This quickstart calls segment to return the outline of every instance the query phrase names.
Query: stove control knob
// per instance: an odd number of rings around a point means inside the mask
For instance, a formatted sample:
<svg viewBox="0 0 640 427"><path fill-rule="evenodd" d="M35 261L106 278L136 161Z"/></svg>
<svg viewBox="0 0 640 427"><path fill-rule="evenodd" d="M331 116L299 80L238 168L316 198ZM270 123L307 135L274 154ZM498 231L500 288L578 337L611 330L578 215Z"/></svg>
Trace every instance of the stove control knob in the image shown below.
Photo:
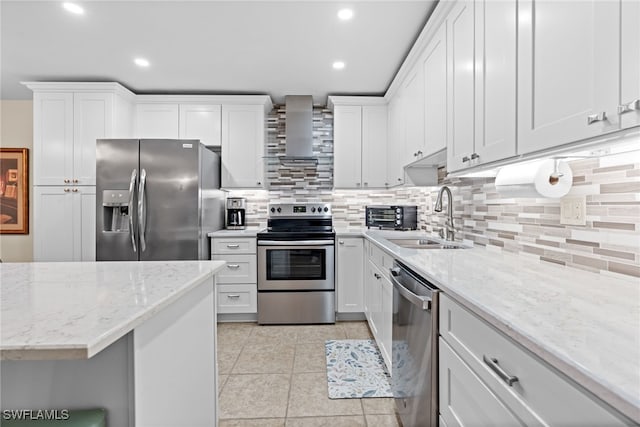
<svg viewBox="0 0 640 427"><path fill-rule="evenodd" d="M321 213L322 212L322 208L320 205L317 209L318 213Z"/></svg>
<svg viewBox="0 0 640 427"><path fill-rule="evenodd" d="M273 207L271 207L270 212L273 213L275 212L275 208Z"/></svg>
<svg viewBox="0 0 640 427"><path fill-rule="evenodd" d="M314 208L313 206L311 209L312 212L315 212L316 210L315 206Z"/></svg>
<svg viewBox="0 0 640 427"><path fill-rule="evenodd" d="M281 208L279 206L277 209L278 214L279 213L281 212Z"/></svg>
<svg viewBox="0 0 640 427"><path fill-rule="evenodd" d="M329 208L328 210L328 207L325 206L324 208L324 212L328 212Z"/></svg>

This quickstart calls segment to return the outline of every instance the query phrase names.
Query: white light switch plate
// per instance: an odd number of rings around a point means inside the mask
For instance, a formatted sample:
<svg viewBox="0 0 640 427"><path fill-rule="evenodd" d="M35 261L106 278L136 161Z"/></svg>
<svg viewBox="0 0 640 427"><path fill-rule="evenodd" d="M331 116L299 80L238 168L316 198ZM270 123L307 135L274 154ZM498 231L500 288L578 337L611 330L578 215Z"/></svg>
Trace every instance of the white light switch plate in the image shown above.
<svg viewBox="0 0 640 427"><path fill-rule="evenodd" d="M573 196L562 198L560 202L560 223L568 225L586 225L586 196Z"/></svg>

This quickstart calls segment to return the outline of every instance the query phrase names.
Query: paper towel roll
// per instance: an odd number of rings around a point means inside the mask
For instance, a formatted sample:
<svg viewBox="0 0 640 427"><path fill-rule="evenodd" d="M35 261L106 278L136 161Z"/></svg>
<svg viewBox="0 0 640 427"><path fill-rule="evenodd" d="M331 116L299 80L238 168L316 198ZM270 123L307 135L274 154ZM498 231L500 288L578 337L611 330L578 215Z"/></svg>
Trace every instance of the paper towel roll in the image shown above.
<svg viewBox="0 0 640 427"><path fill-rule="evenodd" d="M553 198L560 198L566 195L572 186L573 178L572 172L569 166L563 161L558 161L558 172L563 175L558 178L553 174L555 169L555 160L550 159L527 163L506 166L500 169L496 177L495 183L497 191L501 196L512 198L518 197Z"/></svg>

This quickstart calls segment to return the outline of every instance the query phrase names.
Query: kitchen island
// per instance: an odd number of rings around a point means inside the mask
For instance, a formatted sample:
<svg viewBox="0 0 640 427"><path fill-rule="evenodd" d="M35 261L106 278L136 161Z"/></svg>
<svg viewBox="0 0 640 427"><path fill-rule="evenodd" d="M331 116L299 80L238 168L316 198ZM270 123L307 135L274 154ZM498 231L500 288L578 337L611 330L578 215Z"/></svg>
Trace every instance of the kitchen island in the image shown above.
<svg viewBox="0 0 640 427"><path fill-rule="evenodd" d="M226 264L221 261L181 261L177 262L116 262L0 264L0 340L2 409L76 409L92 407L106 408L109 426L169 426L174 425L211 426L216 424L215 309L214 275Z"/></svg>

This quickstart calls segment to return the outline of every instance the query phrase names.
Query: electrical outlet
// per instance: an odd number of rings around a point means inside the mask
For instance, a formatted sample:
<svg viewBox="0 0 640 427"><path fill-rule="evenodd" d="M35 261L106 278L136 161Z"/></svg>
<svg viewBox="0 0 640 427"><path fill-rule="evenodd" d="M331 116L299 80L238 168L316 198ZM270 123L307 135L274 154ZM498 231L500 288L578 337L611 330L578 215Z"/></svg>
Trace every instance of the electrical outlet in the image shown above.
<svg viewBox="0 0 640 427"><path fill-rule="evenodd" d="M560 202L560 223L568 225L586 225L586 196L573 196L562 198Z"/></svg>

